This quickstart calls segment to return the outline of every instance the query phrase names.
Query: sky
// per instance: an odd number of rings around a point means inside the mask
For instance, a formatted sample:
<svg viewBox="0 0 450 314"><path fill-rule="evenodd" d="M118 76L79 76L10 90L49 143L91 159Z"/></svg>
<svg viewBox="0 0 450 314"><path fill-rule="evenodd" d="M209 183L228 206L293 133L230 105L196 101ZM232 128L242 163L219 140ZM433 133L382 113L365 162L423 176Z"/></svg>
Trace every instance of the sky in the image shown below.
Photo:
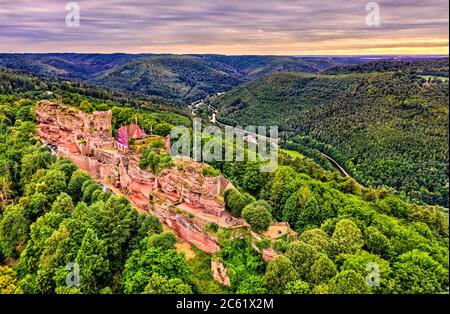
<svg viewBox="0 0 450 314"><path fill-rule="evenodd" d="M449 5L447 0L378 0L375 4L360 0L164 0L79 0L74 3L79 6L79 26L74 25L73 9L65 10L69 1L55 0L0 0L0 52L26 52L167 53L183 54L198 53L212 53L234 55L319 55L448 54Z"/></svg>

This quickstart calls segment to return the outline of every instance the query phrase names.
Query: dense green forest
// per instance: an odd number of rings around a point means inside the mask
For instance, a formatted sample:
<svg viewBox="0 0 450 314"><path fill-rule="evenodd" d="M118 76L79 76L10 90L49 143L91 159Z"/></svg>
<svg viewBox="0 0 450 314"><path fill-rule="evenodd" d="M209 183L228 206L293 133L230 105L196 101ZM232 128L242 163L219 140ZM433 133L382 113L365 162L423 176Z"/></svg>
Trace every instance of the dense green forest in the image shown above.
<svg viewBox="0 0 450 314"><path fill-rule="evenodd" d="M164 232L158 219L148 214L139 214L124 197L115 195L90 178L88 174L77 169L69 160L55 158L35 135L34 101L2 94L0 105L0 293L184 293L221 291L221 287L210 278L210 257L198 251L198 258L188 262L183 255L175 250L176 237L171 232ZM80 285L76 287L67 287L66 278L74 269L69 266L76 262L80 271ZM128 108L113 107L115 122L130 118ZM141 113L147 120L152 118L151 113Z"/></svg>
<svg viewBox="0 0 450 314"><path fill-rule="evenodd" d="M448 215L437 207L411 205L382 190L362 190L352 182L326 172L307 160L283 157L277 172L262 175L254 163L239 165L233 163L218 165L241 188L241 192L229 192L225 195L227 207L235 214L245 217L256 231L263 231L272 220L288 221L299 234L298 240L287 236L276 241L274 248L282 254L267 264L252 246L248 230L214 230L221 244L221 251L216 254L228 267L232 286L227 289L212 281L210 273L210 256L197 251L197 256L189 261L174 249L175 239L171 233L163 232L159 221L150 215L138 214L123 197L113 195L76 168L70 161L55 158L35 137L33 101L4 98L0 107L2 114L0 143L1 179L0 247L1 251L0 286L2 293L275 293L439 293L448 291ZM369 287L364 280L371 270L366 267L368 262L377 263L381 277L380 286ZM72 261L80 265L80 287L68 287L65 282ZM258 245L264 248L268 244L263 241Z"/></svg>
<svg viewBox="0 0 450 314"><path fill-rule="evenodd" d="M112 70L108 71L97 77L92 81L102 86L115 89L123 89L137 94L152 95L173 99L183 99L190 101L202 98L217 91L227 91L238 85L242 82L230 69L218 67L194 58L177 56L175 57L164 56L162 57L155 57L141 58L125 64Z"/></svg>
<svg viewBox="0 0 450 314"><path fill-rule="evenodd" d="M213 104L220 109L219 121L234 125L279 125L283 146L293 150L298 150L310 157L324 158L316 150L328 154L345 166L346 170L361 182L371 186L384 186L391 187L405 194L412 199L431 204L438 204L448 207L448 79L437 77L425 77L428 65L431 73L445 69L448 77L448 59L422 62L417 63L401 63L402 67L409 70L391 72L399 65L393 64L383 72L360 73L362 68L370 70L387 67L385 62L374 65L355 65L349 74L315 74L281 73L268 75L253 81L218 98ZM334 68L339 73L341 68Z"/></svg>
<svg viewBox="0 0 450 314"><path fill-rule="evenodd" d="M55 78L65 78L92 83L135 98L150 97L159 101L168 100L186 103L203 98L210 94L227 91L248 81L269 73L282 71L315 73L334 66L357 64L368 61L362 57L298 57L276 56L236 56L214 55L174 55L164 54L160 55L146 54L93 54L52 53L48 54L0 54L0 66L24 71L41 76L49 76Z"/></svg>
<svg viewBox="0 0 450 314"><path fill-rule="evenodd" d="M340 65L333 67L329 67L321 72L325 74L341 74L358 73L381 72L391 72L396 71L419 75L440 77L444 77L448 78L449 73L448 70L448 58L431 58L427 59L400 60L395 61L389 60L381 60L355 65Z"/></svg>
<svg viewBox="0 0 450 314"><path fill-rule="evenodd" d="M362 188L355 181L324 169L311 159L299 154L295 157L280 151L278 169L271 173L260 173L260 162L211 162L206 175L222 173L238 188L224 192L225 207L235 216L242 217L261 238L256 243L248 228L224 229L212 224L205 230L217 237L221 250L213 256L192 248L196 255L190 258L176 248L176 236L164 231L158 219L149 214L139 213L124 197L113 194L67 160L55 157L36 137L34 106L37 100L48 99L76 106L85 111L112 109L114 128L137 119L146 131L166 135L173 125L191 125L191 121L182 111L148 100L133 100L85 83L35 76L7 69L0 69L0 293L121 293L240 293L332 294L449 293L449 238L448 209L435 205L418 205L385 188ZM448 145L442 141L448 137L448 106L441 101L448 96L448 88L439 79L429 80L412 73L387 73L319 74L278 74L264 77L219 99L227 111L226 100L244 91L256 98L239 98L242 104L251 104L260 114L250 115L259 123L266 119L285 119L275 114L264 116L270 105L260 110L256 105L276 96L282 100L280 109L293 118L283 123L284 144L313 155L322 150L346 165L355 175L368 173L378 180L386 169L371 168L373 157L388 156L393 163L389 169L412 184L419 182L410 167L413 159L425 180L435 180L438 187L443 187L442 172L448 177ZM211 259L219 259L227 268L232 286L225 287L213 280L211 274ZM262 235L272 222L288 222L294 232L272 241ZM80 285L69 287L66 282L75 264L80 266ZM260 252L269 247L280 255L266 263ZM233 123L242 123L240 112L246 106L225 115ZM434 164L427 169L420 161L433 158ZM367 133L377 140L365 151L363 145L370 145ZM398 169L396 162L404 163L407 170ZM354 124L348 131L344 117ZM323 129L314 119L323 118ZM303 135L308 124L312 135ZM333 106L331 111L324 104L323 99ZM358 135L367 141L355 141ZM309 115L301 114L306 107Z"/></svg>

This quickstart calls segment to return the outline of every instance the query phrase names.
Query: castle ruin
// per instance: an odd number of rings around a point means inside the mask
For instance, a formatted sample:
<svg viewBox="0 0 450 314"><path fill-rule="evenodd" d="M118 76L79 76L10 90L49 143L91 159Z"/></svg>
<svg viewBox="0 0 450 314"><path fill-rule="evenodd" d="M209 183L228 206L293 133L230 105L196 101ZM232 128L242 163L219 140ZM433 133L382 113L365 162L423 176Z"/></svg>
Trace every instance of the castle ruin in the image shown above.
<svg viewBox="0 0 450 314"><path fill-rule="evenodd" d="M203 175L204 164L188 159L175 158L173 167L163 170L157 175L139 168L140 154L128 147L128 136L135 138L147 136L135 123L132 127L122 126L119 141L112 136L112 111L94 112L90 114L85 113L76 108L46 101L41 101L36 106L38 125L38 134L42 141L56 147L56 154L74 162L78 168L85 170L94 178L112 189L125 195L140 210L156 215L182 239L209 253L216 253L220 249L214 236L204 230L207 224L214 223L221 227L230 228L248 225L243 220L231 216L225 209L221 195L224 190L233 187L223 176L209 177ZM166 146L170 145L168 139L164 139ZM125 143L123 135L127 137Z"/></svg>

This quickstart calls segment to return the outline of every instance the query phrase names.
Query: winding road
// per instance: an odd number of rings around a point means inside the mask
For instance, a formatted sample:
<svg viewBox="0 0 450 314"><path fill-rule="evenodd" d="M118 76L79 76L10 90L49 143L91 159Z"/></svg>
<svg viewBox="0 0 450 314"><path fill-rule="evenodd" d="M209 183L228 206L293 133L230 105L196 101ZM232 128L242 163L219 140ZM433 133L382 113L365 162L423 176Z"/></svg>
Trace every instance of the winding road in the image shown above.
<svg viewBox="0 0 450 314"><path fill-rule="evenodd" d="M342 165L341 165L334 159L330 156L322 152L319 153L324 156L344 177L353 179L361 188L366 188L366 186L362 184L349 174ZM225 124L219 121L217 121L216 116L219 112L218 108L215 107L208 103L206 106L213 112L212 117L210 117L210 122L217 125L225 127L233 127L233 126ZM247 131L240 129L236 129L239 131L244 132L255 137L264 137L268 141L272 143L278 148L278 140L275 140L269 137L264 136L259 134ZM191 104L192 108L192 114L195 115L195 108L199 106L204 106L205 104L205 99L213 97L217 97L219 95L215 95L206 97L206 98L195 102Z"/></svg>

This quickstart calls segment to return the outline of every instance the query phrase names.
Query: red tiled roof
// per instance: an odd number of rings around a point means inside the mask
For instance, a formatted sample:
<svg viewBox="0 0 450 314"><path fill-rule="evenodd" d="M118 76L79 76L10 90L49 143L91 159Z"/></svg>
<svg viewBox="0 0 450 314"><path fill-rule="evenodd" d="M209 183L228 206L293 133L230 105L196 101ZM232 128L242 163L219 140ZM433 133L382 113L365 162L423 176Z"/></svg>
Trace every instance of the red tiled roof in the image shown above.
<svg viewBox="0 0 450 314"><path fill-rule="evenodd" d="M128 129L128 133L130 138L138 138L142 137L146 135L144 131L136 124L135 123L131 123Z"/></svg>

